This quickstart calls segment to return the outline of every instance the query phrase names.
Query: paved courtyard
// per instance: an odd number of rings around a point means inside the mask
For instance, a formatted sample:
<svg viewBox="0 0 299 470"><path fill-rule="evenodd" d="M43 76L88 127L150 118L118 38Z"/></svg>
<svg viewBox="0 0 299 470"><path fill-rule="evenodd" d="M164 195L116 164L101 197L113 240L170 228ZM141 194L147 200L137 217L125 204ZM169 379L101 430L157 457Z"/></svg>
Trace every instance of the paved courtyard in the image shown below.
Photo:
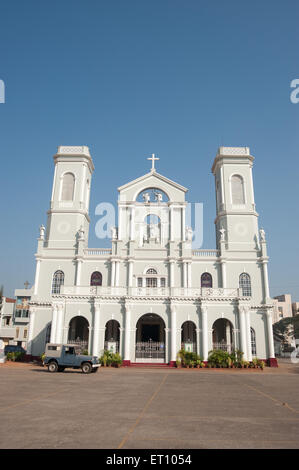
<svg viewBox="0 0 299 470"><path fill-rule="evenodd" d="M95 374L85 375L78 371L51 374L44 368L30 364L0 365L0 448L107 448L112 449L153 448L185 449L232 448L299 448L299 366L281 361L279 369L251 370L190 370L186 369L102 368Z"/></svg>

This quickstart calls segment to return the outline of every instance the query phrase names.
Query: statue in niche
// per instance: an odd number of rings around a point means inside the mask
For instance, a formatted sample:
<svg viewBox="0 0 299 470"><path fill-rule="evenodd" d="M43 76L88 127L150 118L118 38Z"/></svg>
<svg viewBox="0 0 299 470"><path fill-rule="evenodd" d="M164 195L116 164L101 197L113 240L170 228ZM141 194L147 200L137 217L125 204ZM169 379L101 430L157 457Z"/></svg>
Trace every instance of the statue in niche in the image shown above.
<svg viewBox="0 0 299 470"><path fill-rule="evenodd" d="M78 231L78 235L79 235L78 239L80 240L84 240L85 238L85 233L82 225L81 225L79 230Z"/></svg>
<svg viewBox="0 0 299 470"><path fill-rule="evenodd" d="M220 236L220 241L225 241L225 235L226 231L223 227L219 230Z"/></svg>
<svg viewBox="0 0 299 470"><path fill-rule="evenodd" d="M259 231L260 235L260 240L262 241L266 241L265 234L265 232L263 228L262 227Z"/></svg>
<svg viewBox="0 0 299 470"><path fill-rule="evenodd" d="M43 225L41 225L39 229L40 231L40 239L44 240L45 236L45 226Z"/></svg>
<svg viewBox="0 0 299 470"><path fill-rule="evenodd" d="M145 203L149 203L150 201L150 194L147 192L142 195L144 196L142 196Z"/></svg>
<svg viewBox="0 0 299 470"><path fill-rule="evenodd" d="M191 242L192 242L193 235L193 231L192 228L187 226L185 231L186 233L186 241Z"/></svg>
<svg viewBox="0 0 299 470"><path fill-rule="evenodd" d="M157 192L153 193L155 194L155 201L159 202L157 203L163 202L163 197L162 193Z"/></svg>
<svg viewBox="0 0 299 470"><path fill-rule="evenodd" d="M117 228L114 226L113 226L109 229L111 230L111 234L112 240L116 240L117 238Z"/></svg>

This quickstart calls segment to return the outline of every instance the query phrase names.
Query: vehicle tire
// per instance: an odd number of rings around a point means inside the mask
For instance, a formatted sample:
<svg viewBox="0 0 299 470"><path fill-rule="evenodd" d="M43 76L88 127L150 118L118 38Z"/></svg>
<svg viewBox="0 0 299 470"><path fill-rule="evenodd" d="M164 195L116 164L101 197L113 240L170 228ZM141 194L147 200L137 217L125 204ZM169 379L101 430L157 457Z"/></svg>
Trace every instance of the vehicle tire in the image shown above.
<svg viewBox="0 0 299 470"><path fill-rule="evenodd" d="M49 363L48 366L48 371L52 373L57 372L58 370L58 364L54 361L53 361Z"/></svg>
<svg viewBox="0 0 299 470"><path fill-rule="evenodd" d="M66 368L62 366L58 366L58 372L63 372L65 369Z"/></svg>
<svg viewBox="0 0 299 470"><path fill-rule="evenodd" d="M81 365L81 369L84 374L88 374L91 373L92 369L92 367L90 363L86 362Z"/></svg>

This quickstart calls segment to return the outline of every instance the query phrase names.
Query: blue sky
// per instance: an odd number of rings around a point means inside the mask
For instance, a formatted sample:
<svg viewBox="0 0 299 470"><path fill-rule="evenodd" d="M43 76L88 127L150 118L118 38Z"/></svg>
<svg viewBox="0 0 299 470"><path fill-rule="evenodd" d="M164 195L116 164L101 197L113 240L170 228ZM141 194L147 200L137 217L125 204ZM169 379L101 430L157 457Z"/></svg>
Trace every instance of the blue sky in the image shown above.
<svg viewBox="0 0 299 470"><path fill-rule="evenodd" d="M273 2L269 0L260 1L142 0L54 0L50 2L30 0L2 0L0 15L0 79L4 80L6 88L6 103L0 105L1 208L0 253L0 284L4 285L6 295L12 295L15 287L22 288L25 281L34 282L36 241L39 225L46 222L46 212L49 206L53 173L52 156L59 145L89 145L96 168L92 182L90 247L106 245L94 235L96 205L102 201L116 202L117 187L147 172L151 164L145 159L154 152L161 158L156 167L159 172L189 188L188 200L204 203L204 248L215 248L214 218L215 214L214 183L211 168L218 146L249 146L255 158L254 172L255 194L261 225L266 230L270 260L269 270L271 294L290 293L299 301L298 202L299 105L290 102L290 82L299 76L299 5L297 1Z"/></svg>

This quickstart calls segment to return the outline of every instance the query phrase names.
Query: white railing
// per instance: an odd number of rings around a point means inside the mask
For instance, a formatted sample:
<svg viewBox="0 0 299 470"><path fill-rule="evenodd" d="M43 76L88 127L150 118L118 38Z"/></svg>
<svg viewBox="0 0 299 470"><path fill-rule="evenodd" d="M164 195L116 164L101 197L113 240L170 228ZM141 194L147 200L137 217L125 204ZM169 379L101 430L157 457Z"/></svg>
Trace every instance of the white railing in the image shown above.
<svg viewBox="0 0 299 470"><path fill-rule="evenodd" d="M240 297L241 294L240 289L236 288L202 288L201 291L201 296L204 297L211 297L215 298L224 297Z"/></svg>
<svg viewBox="0 0 299 470"><path fill-rule="evenodd" d="M220 253L219 250L209 250L200 249L196 250L192 250L192 254L193 256L208 257L215 257L219 256Z"/></svg>
<svg viewBox="0 0 299 470"><path fill-rule="evenodd" d="M213 350L221 350L225 351L229 353L233 353L232 352L234 348L232 344L224 342L217 342L219 343L213 342Z"/></svg>
<svg viewBox="0 0 299 470"><path fill-rule="evenodd" d="M84 251L85 255L94 256L108 256L112 254L112 250L110 249L105 249L101 248L103 249L85 249Z"/></svg>
<svg viewBox="0 0 299 470"><path fill-rule="evenodd" d="M240 297L241 293L240 289L222 288L187 288L175 287L171 288L167 287L120 287L98 286L67 286L63 285L60 292L63 295L106 296L111 296L156 297L188 297L221 298L233 298Z"/></svg>

